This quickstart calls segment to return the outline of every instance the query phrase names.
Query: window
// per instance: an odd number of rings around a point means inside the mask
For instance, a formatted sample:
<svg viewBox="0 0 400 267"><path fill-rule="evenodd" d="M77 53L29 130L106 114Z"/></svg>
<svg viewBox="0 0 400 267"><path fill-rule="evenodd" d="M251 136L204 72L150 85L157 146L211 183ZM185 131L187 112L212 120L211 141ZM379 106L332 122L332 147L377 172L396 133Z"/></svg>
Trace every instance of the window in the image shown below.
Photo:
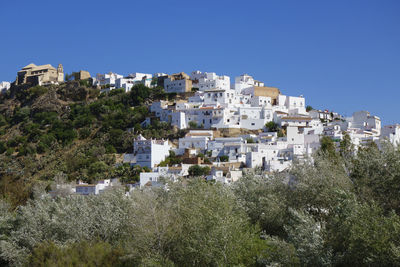
<svg viewBox="0 0 400 267"><path fill-rule="evenodd" d="M251 123L252 126L256 125L254 124L256 123Z"/></svg>

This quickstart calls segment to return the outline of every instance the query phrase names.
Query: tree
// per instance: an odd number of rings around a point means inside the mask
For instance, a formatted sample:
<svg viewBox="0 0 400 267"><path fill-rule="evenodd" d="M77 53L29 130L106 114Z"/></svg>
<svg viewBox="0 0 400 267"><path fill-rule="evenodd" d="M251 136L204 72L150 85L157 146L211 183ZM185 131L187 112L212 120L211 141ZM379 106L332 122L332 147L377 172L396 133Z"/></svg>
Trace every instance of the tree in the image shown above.
<svg viewBox="0 0 400 267"><path fill-rule="evenodd" d="M355 151L354 146L348 133L343 134L343 138L340 142L339 149L340 147L340 155L347 161L352 159L350 158L354 155Z"/></svg>
<svg viewBox="0 0 400 267"><path fill-rule="evenodd" d="M381 150L375 145L365 147L358 150L357 154L351 162L352 163L349 168L351 180L353 181L355 190L360 198L367 203L372 200L378 205L383 208L386 213L394 210L400 215L400 196L398 193L400 190L400 149L395 147L389 143L383 143Z"/></svg>
<svg viewBox="0 0 400 267"><path fill-rule="evenodd" d="M220 162L228 162L229 160L229 156L225 155L223 155L219 157Z"/></svg>
<svg viewBox="0 0 400 267"><path fill-rule="evenodd" d="M269 132L277 132L279 129L279 125L273 121L269 121L271 122L266 123L265 127L267 128Z"/></svg>
<svg viewBox="0 0 400 267"><path fill-rule="evenodd" d="M314 110L314 108L312 106L308 105L306 107L306 111L308 112L312 110Z"/></svg>
<svg viewBox="0 0 400 267"><path fill-rule="evenodd" d="M190 128L193 129L197 129L198 127L197 123L195 121L191 121L188 123Z"/></svg>
<svg viewBox="0 0 400 267"><path fill-rule="evenodd" d="M250 143L255 143L254 139L252 138L247 138L246 141L247 143L252 144Z"/></svg>
<svg viewBox="0 0 400 267"><path fill-rule="evenodd" d="M172 236L171 243L174 247L169 247L170 258L176 264L180 266L227 266L242 265L246 266L255 264L258 255L265 246L265 243L258 238L257 229L251 226L242 210L235 208L235 197L229 189L221 184L211 184L198 179L191 182L185 187L178 185L173 187L171 195L173 218L176 218L173 225L173 231L178 231L182 234Z"/></svg>
<svg viewBox="0 0 400 267"><path fill-rule="evenodd" d="M189 175L193 177L200 176L204 176L209 174L210 172L210 167L206 166L203 167L198 165L193 165L189 167L188 171Z"/></svg>
<svg viewBox="0 0 400 267"><path fill-rule="evenodd" d="M336 147L335 143L333 141L330 137L326 136L323 136L320 140L321 148L320 146L320 151L327 154L329 156L333 158L337 156Z"/></svg>

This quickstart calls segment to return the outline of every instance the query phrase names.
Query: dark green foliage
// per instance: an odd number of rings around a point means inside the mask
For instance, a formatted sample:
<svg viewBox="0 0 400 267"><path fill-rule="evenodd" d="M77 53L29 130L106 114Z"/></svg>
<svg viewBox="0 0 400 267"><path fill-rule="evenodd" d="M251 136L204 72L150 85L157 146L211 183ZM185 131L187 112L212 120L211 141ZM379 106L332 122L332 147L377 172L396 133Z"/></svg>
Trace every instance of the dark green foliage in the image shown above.
<svg viewBox="0 0 400 267"><path fill-rule="evenodd" d="M206 166L194 165L192 166L190 166L188 172L190 176L194 177L201 176L205 176L209 174L211 170L210 167Z"/></svg>
<svg viewBox="0 0 400 267"><path fill-rule="evenodd" d="M271 121L267 123L266 124L265 126L269 132L278 132L279 128L279 125L273 121Z"/></svg>
<svg viewBox="0 0 400 267"><path fill-rule="evenodd" d="M30 108L26 107L22 108L17 108L12 119L13 124L17 124L23 122L24 122L29 118L30 112Z"/></svg>
<svg viewBox="0 0 400 267"><path fill-rule="evenodd" d="M85 139L89 137L91 133L91 132L90 128L81 128L79 131L79 139Z"/></svg>
<svg viewBox="0 0 400 267"><path fill-rule="evenodd" d="M306 111L308 112L314 109L313 108L313 107L309 105L306 106Z"/></svg>
<svg viewBox="0 0 400 267"><path fill-rule="evenodd" d="M221 156L220 155L219 160L222 162L228 162L229 160L229 156L225 155Z"/></svg>
<svg viewBox="0 0 400 267"><path fill-rule="evenodd" d="M31 97L35 98L45 94L49 91L48 90L46 87L41 86L37 85L39 86L35 86L28 89L28 93L29 93Z"/></svg>
<svg viewBox="0 0 400 267"><path fill-rule="evenodd" d="M87 79L83 80L80 80L79 83L80 86L89 87L91 86L91 84L89 80Z"/></svg>
<svg viewBox="0 0 400 267"><path fill-rule="evenodd" d="M7 149L7 146L5 142L1 141L0 142L0 154L4 153Z"/></svg>
<svg viewBox="0 0 400 267"><path fill-rule="evenodd" d="M127 252L120 248L113 248L109 243L103 242L90 242L82 241L82 242L71 244L66 247L61 248L52 242L45 242L37 246L32 253L28 260L28 265L31 266L101 266L107 266L111 267L116 266L130 266L129 260L125 260L121 257Z"/></svg>
<svg viewBox="0 0 400 267"><path fill-rule="evenodd" d="M324 153L325 153L331 157L336 157L337 155L336 149L336 145L331 138L327 136L323 136L320 140L321 147L320 151Z"/></svg>
<svg viewBox="0 0 400 267"><path fill-rule="evenodd" d="M0 115L0 127L5 126L8 124L6 118L5 120L5 116L1 114Z"/></svg>
<svg viewBox="0 0 400 267"><path fill-rule="evenodd" d="M190 121L188 124L191 129L197 129L198 128L198 124L194 121Z"/></svg>
<svg viewBox="0 0 400 267"><path fill-rule="evenodd" d="M171 150L170 152L169 150L169 156L163 161L158 165L162 167L168 166L171 166L182 163L182 158L175 155L175 152Z"/></svg>
<svg viewBox="0 0 400 267"><path fill-rule="evenodd" d="M69 123L64 123L60 121L56 121L52 126L51 130L50 128L50 133L54 135L57 139L59 141L64 145L71 143L77 136L77 133L75 129L73 129L72 125L69 121Z"/></svg>
<svg viewBox="0 0 400 267"><path fill-rule="evenodd" d="M250 143L255 143L254 139L252 138L247 138L246 141L247 143L252 144Z"/></svg>
<svg viewBox="0 0 400 267"><path fill-rule="evenodd" d="M119 88L121 89L116 89L112 90L107 94L110 96L112 96L125 93L125 89L123 88Z"/></svg>

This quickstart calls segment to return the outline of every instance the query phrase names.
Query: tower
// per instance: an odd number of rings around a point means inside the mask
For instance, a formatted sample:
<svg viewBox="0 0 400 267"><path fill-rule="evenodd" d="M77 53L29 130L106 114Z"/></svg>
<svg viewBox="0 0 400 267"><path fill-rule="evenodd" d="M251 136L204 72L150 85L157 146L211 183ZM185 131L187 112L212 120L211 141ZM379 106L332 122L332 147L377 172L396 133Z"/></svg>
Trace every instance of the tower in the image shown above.
<svg viewBox="0 0 400 267"><path fill-rule="evenodd" d="M57 78L57 82L62 82L64 81L64 77L63 68L62 64L59 64L57 69L57 73L58 77Z"/></svg>

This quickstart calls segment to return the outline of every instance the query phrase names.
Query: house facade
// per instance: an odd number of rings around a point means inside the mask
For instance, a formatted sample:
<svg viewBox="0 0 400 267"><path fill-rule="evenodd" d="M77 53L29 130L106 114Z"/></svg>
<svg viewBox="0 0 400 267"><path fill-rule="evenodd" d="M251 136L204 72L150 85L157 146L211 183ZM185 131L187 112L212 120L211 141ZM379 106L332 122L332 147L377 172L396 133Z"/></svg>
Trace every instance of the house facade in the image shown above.
<svg viewBox="0 0 400 267"><path fill-rule="evenodd" d="M32 63L22 68L17 74L17 77L15 83L17 85L25 84L28 83L34 85L57 84L64 82L64 76L63 67L60 63L57 68L56 68L49 64L45 65L40 65L38 66Z"/></svg>

